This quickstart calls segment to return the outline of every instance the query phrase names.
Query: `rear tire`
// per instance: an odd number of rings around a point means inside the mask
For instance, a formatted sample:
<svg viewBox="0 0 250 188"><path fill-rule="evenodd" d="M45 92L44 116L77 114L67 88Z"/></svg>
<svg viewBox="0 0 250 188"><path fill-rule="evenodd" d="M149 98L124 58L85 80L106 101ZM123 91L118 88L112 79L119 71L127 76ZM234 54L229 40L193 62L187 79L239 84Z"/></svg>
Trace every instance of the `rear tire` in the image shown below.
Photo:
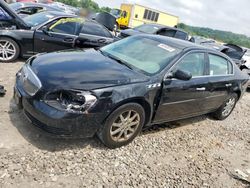
<svg viewBox="0 0 250 188"><path fill-rule="evenodd" d="M16 60L19 56L20 52L20 48L16 42L10 38L6 37L0 37L0 62L12 62Z"/></svg>
<svg viewBox="0 0 250 188"><path fill-rule="evenodd" d="M99 130L98 135L99 139L103 142L103 144L112 149L127 145L128 144L133 141L133 140L140 132L144 124L145 120L145 114L144 110L142 106L136 103L129 103L120 107L113 112L106 120L102 128L102 129Z"/></svg>
<svg viewBox="0 0 250 188"><path fill-rule="evenodd" d="M233 94L230 94L223 104L218 110L211 114L212 116L213 117L218 120L223 120L227 118L232 112L233 111L238 100L238 95L235 93L231 93Z"/></svg>

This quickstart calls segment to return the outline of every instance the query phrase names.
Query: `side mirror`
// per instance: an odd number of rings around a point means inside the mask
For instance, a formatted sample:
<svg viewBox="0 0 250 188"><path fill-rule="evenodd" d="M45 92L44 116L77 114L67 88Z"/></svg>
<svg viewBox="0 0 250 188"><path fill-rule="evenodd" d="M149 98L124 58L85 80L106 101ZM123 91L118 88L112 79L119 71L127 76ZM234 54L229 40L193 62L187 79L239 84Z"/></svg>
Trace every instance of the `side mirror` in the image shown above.
<svg viewBox="0 0 250 188"><path fill-rule="evenodd" d="M191 79L192 78L192 74L188 72L184 71L177 69L179 70L177 70L173 72L169 75L168 74L167 78L175 78L179 80L187 81Z"/></svg>
<svg viewBox="0 0 250 188"><path fill-rule="evenodd" d="M42 29L43 33L49 36L51 36L51 33L50 35L49 30L47 26L43 26Z"/></svg>

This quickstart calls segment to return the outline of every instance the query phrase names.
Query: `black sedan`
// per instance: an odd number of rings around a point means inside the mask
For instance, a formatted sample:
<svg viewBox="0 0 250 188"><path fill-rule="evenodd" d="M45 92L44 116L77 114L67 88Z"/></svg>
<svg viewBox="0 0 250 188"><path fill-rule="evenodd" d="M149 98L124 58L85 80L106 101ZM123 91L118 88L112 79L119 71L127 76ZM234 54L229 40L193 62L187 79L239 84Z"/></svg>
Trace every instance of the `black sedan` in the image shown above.
<svg viewBox="0 0 250 188"><path fill-rule="evenodd" d="M117 39L103 26L96 22L92 21L62 12L52 11L39 13L26 17L22 19L6 6L3 6L12 18L10 22L16 25L9 28L2 28L0 31L0 62L12 62L20 56L24 57L28 57L38 53L50 52L55 51L73 48L81 48L100 47L110 43ZM1 1L0 4L4 4Z"/></svg>
<svg viewBox="0 0 250 188"><path fill-rule="evenodd" d="M220 52L198 46L192 43L170 38L152 35L139 35L124 39L104 47L99 50L95 49L58 52L35 56L29 59L27 63L17 74L15 89L15 99L19 107L23 107L25 114L36 126L52 134L71 137L90 137L97 134L103 143L110 148L116 148L130 143L139 133L143 127L152 125L210 113L217 119L222 120L228 117L233 110L237 102L245 92L248 82L248 75L242 73L232 60Z"/></svg>
<svg viewBox="0 0 250 188"><path fill-rule="evenodd" d="M120 35L119 36L120 38L124 38L130 36L141 34L154 34L159 35L176 38L184 40L188 40L188 33L180 29L173 27L168 27L163 25L157 24L145 24L141 25L132 29L128 29L121 31Z"/></svg>

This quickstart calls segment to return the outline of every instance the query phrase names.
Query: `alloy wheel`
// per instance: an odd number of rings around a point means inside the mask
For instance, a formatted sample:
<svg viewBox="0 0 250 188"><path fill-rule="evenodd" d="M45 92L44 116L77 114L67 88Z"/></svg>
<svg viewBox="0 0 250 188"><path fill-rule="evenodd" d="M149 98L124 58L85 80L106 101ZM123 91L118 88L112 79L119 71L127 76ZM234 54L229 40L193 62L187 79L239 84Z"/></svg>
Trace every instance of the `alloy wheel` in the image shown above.
<svg viewBox="0 0 250 188"><path fill-rule="evenodd" d="M230 98L226 103L226 104L222 112L222 115L225 117L229 115L233 109L235 105L236 101L236 99L234 98Z"/></svg>
<svg viewBox="0 0 250 188"><path fill-rule="evenodd" d="M16 54L16 46L15 48L14 44L7 40L0 40L0 60L5 61L11 60Z"/></svg>
<svg viewBox="0 0 250 188"><path fill-rule="evenodd" d="M110 129L110 134L113 141L119 142L123 142L128 140L134 135L140 124L140 114L132 110L128 110L130 111L126 111L120 114L113 123Z"/></svg>

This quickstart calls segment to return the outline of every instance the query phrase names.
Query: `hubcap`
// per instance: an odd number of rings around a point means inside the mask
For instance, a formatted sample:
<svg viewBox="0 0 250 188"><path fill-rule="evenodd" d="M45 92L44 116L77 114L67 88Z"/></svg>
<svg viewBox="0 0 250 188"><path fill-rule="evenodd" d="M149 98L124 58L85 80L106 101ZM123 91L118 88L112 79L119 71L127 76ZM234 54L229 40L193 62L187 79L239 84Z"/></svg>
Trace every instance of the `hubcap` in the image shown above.
<svg viewBox="0 0 250 188"><path fill-rule="evenodd" d="M16 49L14 45L10 41L4 40L0 40L0 60L4 61L12 59L15 55L16 53Z"/></svg>
<svg viewBox="0 0 250 188"><path fill-rule="evenodd" d="M126 141L132 137L134 135L140 124L140 115L136 112L132 110L124 112L123 113L119 115L113 123L110 130L110 134L112 139L117 142L122 142Z"/></svg>
<svg viewBox="0 0 250 188"><path fill-rule="evenodd" d="M223 110L222 114L224 117L229 115L233 109L235 104L236 100L235 98L232 98L228 100Z"/></svg>

